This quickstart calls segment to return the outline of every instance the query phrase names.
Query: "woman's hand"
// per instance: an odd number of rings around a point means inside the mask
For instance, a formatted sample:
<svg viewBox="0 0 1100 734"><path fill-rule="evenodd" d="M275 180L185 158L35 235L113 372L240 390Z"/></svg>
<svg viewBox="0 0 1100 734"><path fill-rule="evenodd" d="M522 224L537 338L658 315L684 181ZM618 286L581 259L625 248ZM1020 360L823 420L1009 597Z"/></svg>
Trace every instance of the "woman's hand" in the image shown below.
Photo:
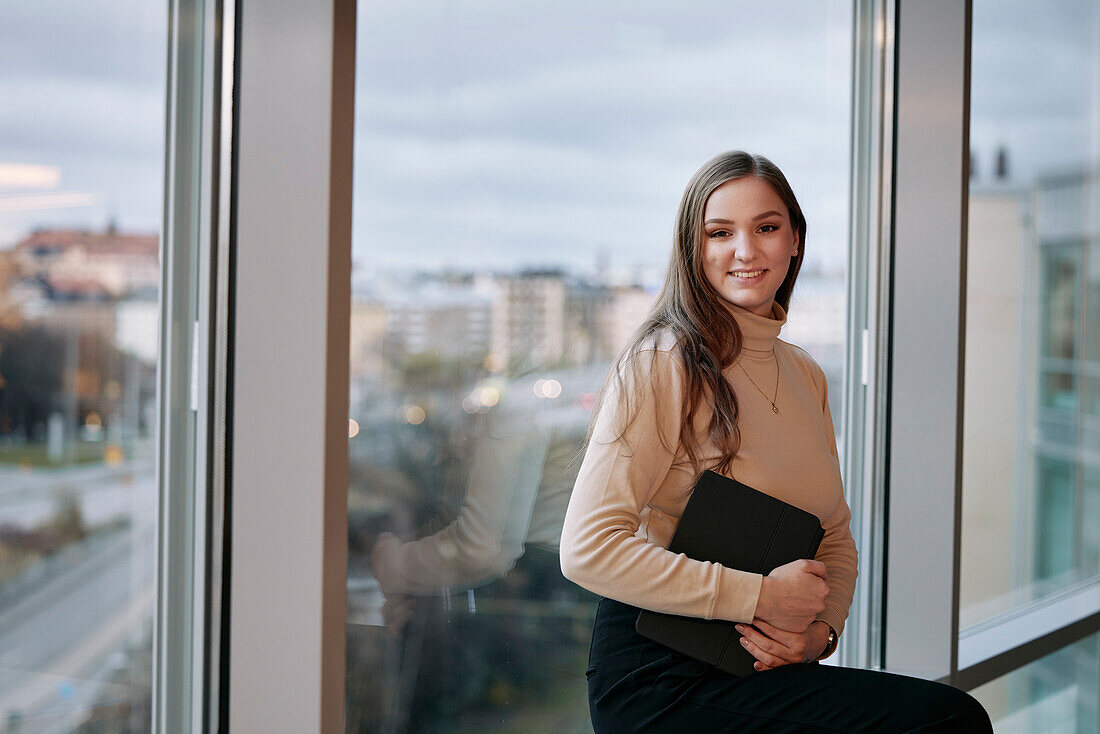
<svg viewBox="0 0 1100 734"><path fill-rule="evenodd" d="M819 613L825 609L824 601L829 592L826 565L819 561L803 559L779 566L764 578L762 584L754 616L762 619L775 627L796 632L805 632Z"/></svg>
<svg viewBox="0 0 1100 734"><path fill-rule="evenodd" d="M415 598L402 595L396 595L385 599L381 612L387 628L394 636L400 636L401 631L407 623L412 615L416 604Z"/></svg>
<svg viewBox="0 0 1100 734"><path fill-rule="evenodd" d="M791 632L777 628L756 617L752 622L759 630L744 624L735 625L736 629L742 634L741 643L758 661L753 665L757 671L763 671L789 664L807 662L817 659L824 651L828 644L829 632L829 624L821 620L815 620L806 631L801 633Z"/></svg>

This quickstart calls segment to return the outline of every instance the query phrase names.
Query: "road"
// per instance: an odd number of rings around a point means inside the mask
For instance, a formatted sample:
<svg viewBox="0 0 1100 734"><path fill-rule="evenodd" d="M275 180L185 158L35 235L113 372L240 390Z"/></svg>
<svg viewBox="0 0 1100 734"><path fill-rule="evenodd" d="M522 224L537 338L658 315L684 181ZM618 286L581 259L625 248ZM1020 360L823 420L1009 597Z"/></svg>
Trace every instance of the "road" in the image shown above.
<svg viewBox="0 0 1100 734"><path fill-rule="evenodd" d="M124 663L128 646L146 642L153 608L155 557L155 480L151 460L110 467L102 466L24 473L6 468L0 474L0 522L27 526L40 523L54 512L58 493L69 493L79 502L86 525L92 527L120 517L130 521L110 532L97 534L68 547L10 583L13 593L0 593L0 730L34 734L70 731L80 722L90 707L103 696L125 697L128 692L111 690L110 679Z"/></svg>
<svg viewBox="0 0 1100 734"><path fill-rule="evenodd" d="M119 516L130 516L134 513L155 512L155 495L147 493L154 485L154 465L152 459L139 459L121 463L117 466L89 465L60 469L48 469L36 468L30 471L12 466L0 466L0 525L9 524L27 528L49 519L57 508L58 499L68 494L80 499L85 524L96 525Z"/></svg>

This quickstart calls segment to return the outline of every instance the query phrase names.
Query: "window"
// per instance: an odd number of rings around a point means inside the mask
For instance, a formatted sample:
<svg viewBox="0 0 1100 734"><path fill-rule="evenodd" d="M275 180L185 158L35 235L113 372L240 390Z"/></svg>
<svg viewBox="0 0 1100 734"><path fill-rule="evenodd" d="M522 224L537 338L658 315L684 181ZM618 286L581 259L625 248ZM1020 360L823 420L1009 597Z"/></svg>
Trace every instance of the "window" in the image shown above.
<svg viewBox="0 0 1100 734"><path fill-rule="evenodd" d="M1021 0L1010 3L973 3L970 214L968 263L962 566L960 624L963 628L984 622L1079 583L1097 579L1100 567L1086 544L1099 520L1084 477L1095 472L1099 435L1090 404L1096 372L1096 253L1098 101L1095 72L1100 56L1095 29L1100 18L1095 7L1085 4L1057 7ZM1059 71L1035 76L1036 69Z"/></svg>
<svg viewBox="0 0 1100 734"><path fill-rule="evenodd" d="M663 275L677 203L690 174L712 154L735 147L764 154L784 168L809 219L807 254L782 338L808 348L828 374L833 417L842 421L848 234L853 7L849 2L710 3L657 7L617 4L443 6L428 16L416 5L368 1L359 5L353 294L351 347L347 730L478 731L486 729L584 731L588 728L585 671L595 598L560 575L557 545L591 409L611 361L647 313ZM700 33L700 18L710 24L737 32Z"/></svg>
<svg viewBox="0 0 1100 734"><path fill-rule="evenodd" d="M124 0L72 4L49 0L6 7L0 31L0 97L13 102L0 111L0 692L0 725L11 731L147 730L150 725L151 661L157 491L154 473L160 228L163 192L166 9L160 5Z"/></svg>

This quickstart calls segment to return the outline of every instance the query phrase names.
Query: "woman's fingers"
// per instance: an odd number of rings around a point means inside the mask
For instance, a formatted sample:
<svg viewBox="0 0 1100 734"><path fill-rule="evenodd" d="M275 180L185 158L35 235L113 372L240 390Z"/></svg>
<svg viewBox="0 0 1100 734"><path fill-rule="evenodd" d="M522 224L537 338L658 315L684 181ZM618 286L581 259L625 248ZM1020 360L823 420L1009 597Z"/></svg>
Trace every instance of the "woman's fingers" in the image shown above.
<svg viewBox="0 0 1100 734"><path fill-rule="evenodd" d="M824 645L815 634L815 627L813 622L806 631L801 633L792 632L778 628L760 619L754 619L753 624L769 637L781 642L800 658L797 662L807 662L808 652L810 657L816 657L820 650L824 650Z"/></svg>
<svg viewBox="0 0 1100 734"><path fill-rule="evenodd" d="M763 649L754 642L746 637L742 637L741 643L758 661L766 666L773 667L779 667L790 663L789 662ZM758 671L761 668L757 666Z"/></svg>
<svg viewBox="0 0 1100 734"><path fill-rule="evenodd" d="M792 633L783 633L794 637L789 642L781 638L775 639L747 625L737 624L736 629L743 634L742 643L759 660L767 665L788 664L802 661L802 651L798 649L800 645L800 636ZM758 650L767 655L769 660L755 654L754 650Z"/></svg>
<svg viewBox="0 0 1100 734"><path fill-rule="evenodd" d="M751 626L738 623L735 628L746 637L755 643L759 648L778 656L793 661L794 656L798 651L801 636L796 633L791 633L768 626L771 630L776 630L779 634L772 636L762 629L758 630Z"/></svg>
<svg viewBox="0 0 1100 734"><path fill-rule="evenodd" d="M759 618L755 618L752 624L756 626L759 630L772 639L779 640L788 645L802 636L800 633L792 632L778 628Z"/></svg>

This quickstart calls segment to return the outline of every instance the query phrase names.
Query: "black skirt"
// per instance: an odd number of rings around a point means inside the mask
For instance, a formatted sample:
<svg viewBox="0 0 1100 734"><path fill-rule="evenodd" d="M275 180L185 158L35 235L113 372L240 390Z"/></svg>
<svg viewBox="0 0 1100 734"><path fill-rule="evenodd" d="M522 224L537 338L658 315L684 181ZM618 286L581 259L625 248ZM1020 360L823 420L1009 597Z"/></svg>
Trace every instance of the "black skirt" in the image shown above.
<svg viewBox="0 0 1100 734"><path fill-rule="evenodd" d="M595 734L633 734L637 732L685 732L695 734L731 732L993 732L988 715L972 696L951 686L895 674L808 663L787 665L739 678L639 635L633 627L640 609L604 597L598 602L587 671L590 713Z"/></svg>

